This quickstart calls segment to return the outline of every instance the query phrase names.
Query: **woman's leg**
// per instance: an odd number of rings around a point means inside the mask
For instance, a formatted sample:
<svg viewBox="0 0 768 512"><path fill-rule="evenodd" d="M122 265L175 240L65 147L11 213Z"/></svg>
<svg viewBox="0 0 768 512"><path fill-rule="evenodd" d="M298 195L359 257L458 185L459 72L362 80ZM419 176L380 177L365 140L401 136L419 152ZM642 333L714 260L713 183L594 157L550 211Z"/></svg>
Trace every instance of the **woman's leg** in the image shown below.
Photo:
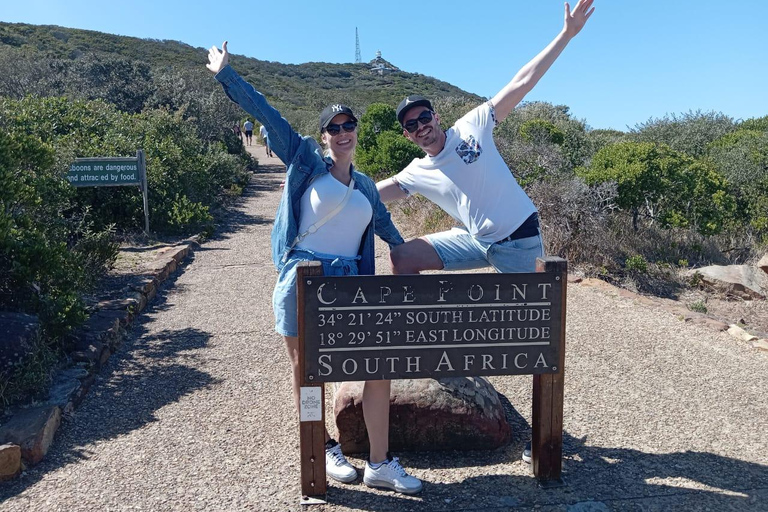
<svg viewBox="0 0 768 512"><path fill-rule="evenodd" d="M284 336L285 343L292 369L292 387L295 405L297 411L300 416L300 374L298 342L298 337L292 337ZM325 427L325 440L326 442L331 439L327 430Z"/></svg>
<svg viewBox="0 0 768 512"><path fill-rule="evenodd" d="M390 400L391 381L387 380L365 381L363 393L363 413L369 439L370 449L369 459L371 463L378 463L386 460L389 449L389 422Z"/></svg>

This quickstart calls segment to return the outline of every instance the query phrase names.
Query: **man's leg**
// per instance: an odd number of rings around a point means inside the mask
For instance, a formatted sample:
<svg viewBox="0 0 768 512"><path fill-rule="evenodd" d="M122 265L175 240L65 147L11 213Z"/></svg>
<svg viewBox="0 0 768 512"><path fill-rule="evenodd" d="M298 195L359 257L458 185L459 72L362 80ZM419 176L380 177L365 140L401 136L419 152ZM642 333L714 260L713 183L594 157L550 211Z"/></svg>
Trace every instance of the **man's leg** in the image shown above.
<svg viewBox="0 0 768 512"><path fill-rule="evenodd" d="M463 228L456 227L448 231L432 234L416 239L411 240L394 248L389 254L394 274L414 274L426 270L436 270L457 271L488 267L489 263L487 259L486 247L475 239Z"/></svg>
<svg viewBox="0 0 768 512"><path fill-rule="evenodd" d="M536 259L545 255L541 233L539 235L532 237L493 244L488 251L488 257L490 262L499 273L507 273L535 272L536 266ZM531 463L532 459L531 442L529 439L526 444L521 455L522 460L527 463Z"/></svg>
<svg viewBox="0 0 768 512"><path fill-rule="evenodd" d="M424 270L439 270L443 269L444 265L438 254L430 243L424 238L416 238L409 241L394 248L390 251L390 261L393 274L416 274Z"/></svg>

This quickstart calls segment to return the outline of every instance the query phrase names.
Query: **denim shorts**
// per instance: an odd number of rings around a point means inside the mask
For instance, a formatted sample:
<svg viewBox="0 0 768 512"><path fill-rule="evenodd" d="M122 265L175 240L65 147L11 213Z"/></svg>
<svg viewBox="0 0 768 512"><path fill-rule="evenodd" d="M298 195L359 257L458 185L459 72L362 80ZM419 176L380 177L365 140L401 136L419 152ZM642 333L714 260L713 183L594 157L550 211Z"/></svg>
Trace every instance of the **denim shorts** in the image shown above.
<svg viewBox="0 0 768 512"><path fill-rule="evenodd" d="M359 256L355 258L342 257L315 252L303 249L295 249L291 253L286 263L280 272L277 283L274 289L272 301L275 320L275 330L283 336L298 337L297 300L297 275L296 266L303 261L321 261L324 276L337 276L358 275L358 264Z"/></svg>
<svg viewBox="0 0 768 512"><path fill-rule="evenodd" d="M479 241L465 229L461 227L455 227L450 230L425 236L443 262L444 270L456 271L480 268L491 266L495 268L497 272L504 273L535 272L536 258L544 256L543 242L540 231L538 235L519 239L493 243Z"/></svg>

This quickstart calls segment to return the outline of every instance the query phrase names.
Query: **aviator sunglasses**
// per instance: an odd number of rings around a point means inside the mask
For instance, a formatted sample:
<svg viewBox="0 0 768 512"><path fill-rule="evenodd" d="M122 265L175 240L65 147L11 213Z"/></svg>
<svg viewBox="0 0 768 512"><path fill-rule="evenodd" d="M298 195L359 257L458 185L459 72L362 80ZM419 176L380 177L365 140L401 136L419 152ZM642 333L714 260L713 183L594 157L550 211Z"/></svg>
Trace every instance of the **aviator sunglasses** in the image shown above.
<svg viewBox="0 0 768 512"><path fill-rule="evenodd" d="M357 121L348 121L341 124L330 124L324 129L332 136L338 135L342 128L346 133L352 132L356 129L357 125Z"/></svg>
<svg viewBox="0 0 768 512"><path fill-rule="evenodd" d="M408 121L403 125L404 129L410 133L414 133L418 128L418 123L425 125L431 122L433 118L433 112L429 110L425 110L416 118Z"/></svg>

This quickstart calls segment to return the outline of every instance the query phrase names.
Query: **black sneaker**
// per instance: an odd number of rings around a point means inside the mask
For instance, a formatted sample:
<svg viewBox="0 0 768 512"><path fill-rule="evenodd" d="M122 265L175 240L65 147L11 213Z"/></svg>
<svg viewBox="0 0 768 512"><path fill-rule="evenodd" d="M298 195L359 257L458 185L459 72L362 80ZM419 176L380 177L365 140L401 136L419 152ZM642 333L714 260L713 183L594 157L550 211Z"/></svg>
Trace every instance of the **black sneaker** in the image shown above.
<svg viewBox="0 0 768 512"><path fill-rule="evenodd" d="M532 456L531 447L532 449L531 441L528 441L526 444L521 457L523 461L527 463L531 463L532 461Z"/></svg>

